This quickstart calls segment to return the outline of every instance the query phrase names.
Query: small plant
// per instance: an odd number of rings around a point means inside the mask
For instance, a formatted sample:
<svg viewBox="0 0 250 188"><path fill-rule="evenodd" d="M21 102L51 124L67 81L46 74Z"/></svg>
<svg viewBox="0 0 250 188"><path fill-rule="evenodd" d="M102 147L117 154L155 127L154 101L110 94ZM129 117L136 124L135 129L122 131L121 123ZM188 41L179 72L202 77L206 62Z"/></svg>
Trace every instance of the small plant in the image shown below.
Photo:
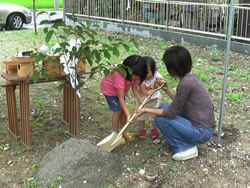
<svg viewBox="0 0 250 188"><path fill-rule="evenodd" d="M25 188L29 188L29 185L25 182L24 182L22 187Z"/></svg>
<svg viewBox="0 0 250 188"><path fill-rule="evenodd" d="M231 71L235 71L236 69L236 65L232 64L229 65L229 70Z"/></svg>
<svg viewBox="0 0 250 188"><path fill-rule="evenodd" d="M175 172L179 171L178 170L178 163L177 162L173 162L170 167L170 171Z"/></svg>
<svg viewBox="0 0 250 188"><path fill-rule="evenodd" d="M207 82L208 80L207 74L204 72L196 72L197 76L199 76L199 77L203 82Z"/></svg>
<svg viewBox="0 0 250 188"><path fill-rule="evenodd" d="M140 162L136 162L135 166L138 170L141 166L141 163Z"/></svg>
<svg viewBox="0 0 250 188"><path fill-rule="evenodd" d="M163 44L163 45L159 47L164 50L165 50L169 48L171 46L168 44Z"/></svg>
<svg viewBox="0 0 250 188"><path fill-rule="evenodd" d="M152 127L152 123L148 121L146 121L145 124L145 128L150 129Z"/></svg>
<svg viewBox="0 0 250 188"><path fill-rule="evenodd" d="M153 152L152 148L147 148L145 152L147 157L151 157L153 153Z"/></svg>
<svg viewBox="0 0 250 188"><path fill-rule="evenodd" d="M52 183L54 184L50 184L49 188L56 188L56 184Z"/></svg>
<svg viewBox="0 0 250 188"><path fill-rule="evenodd" d="M61 183L63 178L60 176L59 177L58 175L57 180L59 183L60 185Z"/></svg>
<svg viewBox="0 0 250 188"><path fill-rule="evenodd" d="M232 89L235 90L237 90L241 88L241 84L237 83L233 83L232 85Z"/></svg>
<svg viewBox="0 0 250 188"><path fill-rule="evenodd" d="M48 125L50 123L50 119L46 118L43 120L43 124Z"/></svg>
<svg viewBox="0 0 250 188"><path fill-rule="evenodd" d="M220 51L219 50L215 48L216 49L213 49L210 53L211 59L214 61L221 61L222 57L221 59Z"/></svg>
<svg viewBox="0 0 250 188"><path fill-rule="evenodd" d="M211 67L209 71L213 73L218 71L218 68L214 66L212 67Z"/></svg>
<svg viewBox="0 0 250 188"><path fill-rule="evenodd" d="M46 106L45 105L44 102L42 98L39 98L37 101L37 103L41 110L42 109Z"/></svg>
<svg viewBox="0 0 250 188"><path fill-rule="evenodd" d="M209 92L211 92L213 91L213 87L211 85L209 85L207 86L206 87Z"/></svg>
<svg viewBox="0 0 250 188"><path fill-rule="evenodd" d="M36 161L34 164L33 162L31 167L33 170L39 167L39 165Z"/></svg>
<svg viewBox="0 0 250 188"><path fill-rule="evenodd" d="M239 77L243 79L250 80L250 69L247 71L235 71L235 76Z"/></svg>
<svg viewBox="0 0 250 188"><path fill-rule="evenodd" d="M31 188L35 188L38 187L37 180L36 178L35 178L31 180L31 185L30 186Z"/></svg>
<svg viewBox="0 0 250 188"><path fill-rule="evenodd" d="M237 93L233 93L231 92L226 94L228 95L227 96L229 100L233 102L237 102L243 99L244 95L242 92Z"/></svg>
<svg viewBox="0 0 250 188"><path fill-rule="evenodd" d="M204 60L206 59L206 54L203 52L201 52L201 59Z"/></svg>

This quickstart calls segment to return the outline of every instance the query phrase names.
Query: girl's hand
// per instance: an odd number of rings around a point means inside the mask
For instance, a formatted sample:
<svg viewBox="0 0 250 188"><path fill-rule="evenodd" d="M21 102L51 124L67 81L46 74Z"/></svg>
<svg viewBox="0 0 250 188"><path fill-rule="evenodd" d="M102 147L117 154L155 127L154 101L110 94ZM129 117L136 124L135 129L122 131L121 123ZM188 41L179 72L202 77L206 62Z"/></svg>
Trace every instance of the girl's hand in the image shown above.
<svg viewBox="0 0 250 188"><path fill-rule="evenodd" d="M152 95L154 90L153 89L149 89L151 90L148 90L147 95L148 93L148 96Z"/></svg>
<svg viewBox="0 0 250 188"><path fill-rule="evenodd" d="M142 98L142 102L141 100L140 103L141 105L147 97L143 96Z"/></svg>
<svg viewBox="0 0 250 188"><path fill-rule="evenodd" d="M131 117L130 113L129 115L128 113L126 117L127 117L127 121L128 123Z"/></svg>

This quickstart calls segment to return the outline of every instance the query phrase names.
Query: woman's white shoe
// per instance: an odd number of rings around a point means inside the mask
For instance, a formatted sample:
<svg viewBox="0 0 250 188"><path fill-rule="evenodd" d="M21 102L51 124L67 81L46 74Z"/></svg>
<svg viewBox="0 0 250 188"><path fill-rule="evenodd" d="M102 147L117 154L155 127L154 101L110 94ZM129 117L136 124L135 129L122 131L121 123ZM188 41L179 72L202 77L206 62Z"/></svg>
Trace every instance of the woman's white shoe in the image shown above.
<svg viewBox="0 0 250 188"><path fill-rule="evenodd" d="M172 159L177 160L186 160L197 157L198 155L198 150L196 146L193 147L185 151L181 152L179 152L173 155L172 158Z"/></svg>

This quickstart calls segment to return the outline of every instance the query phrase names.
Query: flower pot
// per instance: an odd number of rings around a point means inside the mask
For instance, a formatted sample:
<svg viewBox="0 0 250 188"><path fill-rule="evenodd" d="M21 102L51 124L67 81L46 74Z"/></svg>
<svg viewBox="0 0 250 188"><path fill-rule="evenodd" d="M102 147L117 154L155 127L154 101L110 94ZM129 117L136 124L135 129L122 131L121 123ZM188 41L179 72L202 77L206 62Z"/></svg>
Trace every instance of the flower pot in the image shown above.
<svg viewBox="0 0 250 188"><path fill-rule="evenodd" d="M17 72L17 63L13 61L5 61L7 62L3 62L4 67L6 70L6 74L16 74Z"/></svg>
<svg viewBox="0 0 250 188"><path fill-rule="evenodd" d="M28 77L32 77L34 70L34 66L35 58L31 58L28 56L24 56L27 55L25 54L30 55L31 52L30 51L24 52L21 53L25 55L23 56L14 56L12 57L12 61L16 63L17 65L17 75L20 77L24 78Z"/></svg>
<svg viewBox="0 0 250 188"><path fill-rule="evenodd" d="M52 62L49 62L49 58L48 56L44 58L43 65L45 70L45 74L50 75L60 75L61 73L62 67L59 65L58 64L56 60L56 58L59 56L51 56Z"/></svg>
<svg viewBox="0 0 250 188"><path fill-rule="evenodd" d="M32 62L27 62L25 63L17 64L17 74L19 77L26 78L26 77L31 78L33 76L34 68L34 63Z"/></svg>

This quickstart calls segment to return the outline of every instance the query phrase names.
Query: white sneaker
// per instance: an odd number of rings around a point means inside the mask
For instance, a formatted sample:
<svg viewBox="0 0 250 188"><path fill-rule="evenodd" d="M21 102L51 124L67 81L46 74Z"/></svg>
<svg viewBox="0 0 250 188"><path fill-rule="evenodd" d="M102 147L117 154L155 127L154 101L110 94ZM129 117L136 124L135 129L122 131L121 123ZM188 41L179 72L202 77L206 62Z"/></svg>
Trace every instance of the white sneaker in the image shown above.
<svg viewBox="0 0 250 188"><path fill-rule="evenodd" d="M172 159L177 160L186 160L197 157L198 155L198 150L196 146L193 147L185 151L181 152L179 152L173 155L172 158Z"/></svg>

